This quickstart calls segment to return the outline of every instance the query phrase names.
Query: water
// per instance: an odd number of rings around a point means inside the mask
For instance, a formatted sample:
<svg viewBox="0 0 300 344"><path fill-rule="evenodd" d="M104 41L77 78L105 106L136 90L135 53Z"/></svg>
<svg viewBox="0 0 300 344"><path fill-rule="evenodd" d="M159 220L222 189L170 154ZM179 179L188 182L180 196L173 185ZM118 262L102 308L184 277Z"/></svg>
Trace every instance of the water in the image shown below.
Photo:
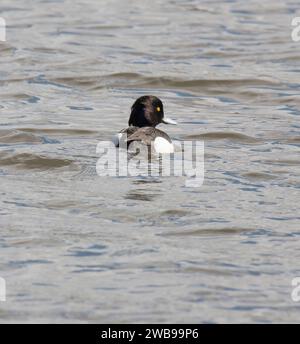
<svg viewBox="0 0 300 344"><path fill-rule="evenodd" d="M300 15L298 1L131 1L97 0L17 1L1 0L0 14L7 21L7 42L0 44L0 102L1 248L0 273L7 283L7 301L0 303L0 322L193 322L298 322L300 305L291 299L292 279L300 275L299 257L300 183L299 62L300 44L291 40L291 20ZM98 177L95 171L97 159L96 144L126 126L130 107L135 99L142 94L155 94L163 100L166 114L179 122L179 126L161 126L174 140L205 139L205 181L201 188L185 187L185 178Z"/></svg>

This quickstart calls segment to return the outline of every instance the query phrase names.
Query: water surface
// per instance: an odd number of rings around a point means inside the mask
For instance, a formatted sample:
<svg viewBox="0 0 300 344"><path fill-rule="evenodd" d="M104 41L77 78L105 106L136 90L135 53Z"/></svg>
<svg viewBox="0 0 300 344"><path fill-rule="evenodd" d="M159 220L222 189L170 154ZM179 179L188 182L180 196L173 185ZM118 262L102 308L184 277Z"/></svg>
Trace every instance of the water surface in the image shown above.
<svg viewBox="0 0 300 344"><path fill-rule="evenodd" d="M300 307L291 298L291 279L299 275L300 197L300 95L300 44L291 40L291 19L300 15L298 1L136 1L95 0L17 1L1 0L0 14L7 22L7 43L0 42L0 226L0 274L7 282L7 301L0 304L0 322L193 322L298 322ZM163 99L166 114L179 122L178 127L160 126L176 140L205 140L205 180L202 188L185 187L185 177L141 178L98 177L95 171L97 160L96 147L99 140L109 139L112 134L126 126L130 107L135 99L143 94L153 94Z"/></svg>

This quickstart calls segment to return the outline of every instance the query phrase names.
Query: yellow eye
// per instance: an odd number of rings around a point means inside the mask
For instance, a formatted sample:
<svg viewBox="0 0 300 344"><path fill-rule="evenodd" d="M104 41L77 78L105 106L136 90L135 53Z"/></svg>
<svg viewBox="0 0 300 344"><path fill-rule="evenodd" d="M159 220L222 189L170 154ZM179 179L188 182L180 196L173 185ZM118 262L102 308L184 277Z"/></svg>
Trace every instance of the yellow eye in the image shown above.
<svg viewBox="0 0 300 344"><path fill-rule="evenodd" d="M160 109L162 108L158 107L156 108L157 112L160 112L162 110Z"/></svg>

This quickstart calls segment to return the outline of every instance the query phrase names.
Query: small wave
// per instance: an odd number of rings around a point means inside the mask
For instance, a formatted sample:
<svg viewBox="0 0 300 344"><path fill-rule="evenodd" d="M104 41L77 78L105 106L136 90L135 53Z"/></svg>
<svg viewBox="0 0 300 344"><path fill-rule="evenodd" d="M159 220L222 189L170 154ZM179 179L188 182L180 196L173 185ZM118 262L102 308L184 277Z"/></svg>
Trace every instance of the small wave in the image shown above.
<svg viewBox="0 0 300 344"><path fill-rule="evenodd" d="M31 133L27 133L17 130L1 130L0 133L0 144L6 144L23 143L27 143L34 144L41 143L43 142L43 138L37 136Z"/></svg>
<svg viewBox="0 0 300 344"><path fill-rule="evenodd" d="M277 81L269 79L252 78L248 79L193 79L187 80L171 78L163 76L146 76L140 73L124 72L120 72L103 75L92 75L72 76L60 78L55 78L51 79L51 82L73 86L78 86L89 87L94 90L110 87L123 87L125 86L129 88L136 87L150 88L183 89L187 90L204 91L208 89L222 89L222 91L234 88L239 92L242 92L238 89L242 87L244 88L256 86L261 87L268 87L281 84Z"/></svg>
<svg viewBox="0 0 300 344"><path fill-rule="evenodd" d="M146 193L142 191L137 192L131 191L126 194L124 198L127 200L142 201L148 201L150 202L156 199L158 195L159 194L154 194Z"/></svg>
<svg viewBox="0 0 300 344"><path fill-rule="evenodd" d="M32 133L40 135L45 135L68 136L78 136L85 135L83 136L90 135L95 135L99 133L98 131L82 129L66 129L46 128L20 128L19 130L26 133Z"/></svg>
<svg viewBox="0 0 300 344"><path fill-rule="evenodd" d="M233 228L208 228L191 230L181 231L174 231L163 234L161 235L166 236L207 236L226 235L230 235L241 234L253 231L253 229L247 228L231 227Z"/></svg>
<svg viewBox="0 0 300 344"><path fill-rule="evenodd" d="M233 132L206 132L208 133L194 134L185 136L184 139L192 139L196 140L196 139L217 140L227 140L244 143L259 143L262 141L258 139L244 134Z"/></svg>
<svg viewBox="0 0 300 344"><path fill-rule="evenodd" d="M282 140L283 143L290 144L295 144L300 143L300 136L295 136L297 137L290 137Z"/></svg>
<svg viewBox="0 0 300 344"><path fill-rule="evenodd" d="M264 159L266 160L262 160L252 161L254 162L258 162L263 164L274 165L284 166L287 165L295 166L300 165L300 160L294 159Z"/></svg>
<svg viewBox="0 0 300 344"><path fill-rule="evenodd" d="M51 169L64 167L73 164L73 161L67 159L53 158L48 157L40 155L36 155L28 153L10 154L4 152L0 154L0 166L13 166L20 169L32 169L47 170Z"/></svg>
<svg viewBox="0 0 300 344"><path fill-rule="evenodd" d="M191 212L189 211L178 209L171 209L169 210L164 211L160 214L163 216L172 217L174 216L177 217L182 217L187 216L191 214Z"/></svg>
<svg viewBox="0 0 300 344"><path fill-rule="evenodd" d="M277 176L268 173L258 172L247 172L249 173L245 173L241 175L245 177L246 178L252 180L265 181L272 180L278 178Z"/></svg>
<svg viewBox="0 0 300 344"><path fill-rule="evenodd" d="M97 84L101 76L91 75L89 76L83 76L77 77L79 76L74 76L58 78L52 78L50 82L57 85L77 86L86 87L90 87Z"/></svg>

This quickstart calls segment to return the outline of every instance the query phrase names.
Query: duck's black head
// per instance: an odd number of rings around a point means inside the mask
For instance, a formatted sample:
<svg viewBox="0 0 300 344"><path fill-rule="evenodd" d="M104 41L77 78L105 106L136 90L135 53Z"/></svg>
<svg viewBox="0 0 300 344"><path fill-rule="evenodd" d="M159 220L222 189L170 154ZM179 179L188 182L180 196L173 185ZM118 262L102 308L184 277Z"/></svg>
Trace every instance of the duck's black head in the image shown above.
<svg viewBox="0 0 300 344"><path fill-rule="evenodd" d="M154 96L149 95L145 95L137 99L132 106L131 110L131 114L128 122L129 126L143 127L147 126L154 127L161 123L166 123L175 124L177 123L164 117L164 113L162 101L158 98Z"/></svg>

